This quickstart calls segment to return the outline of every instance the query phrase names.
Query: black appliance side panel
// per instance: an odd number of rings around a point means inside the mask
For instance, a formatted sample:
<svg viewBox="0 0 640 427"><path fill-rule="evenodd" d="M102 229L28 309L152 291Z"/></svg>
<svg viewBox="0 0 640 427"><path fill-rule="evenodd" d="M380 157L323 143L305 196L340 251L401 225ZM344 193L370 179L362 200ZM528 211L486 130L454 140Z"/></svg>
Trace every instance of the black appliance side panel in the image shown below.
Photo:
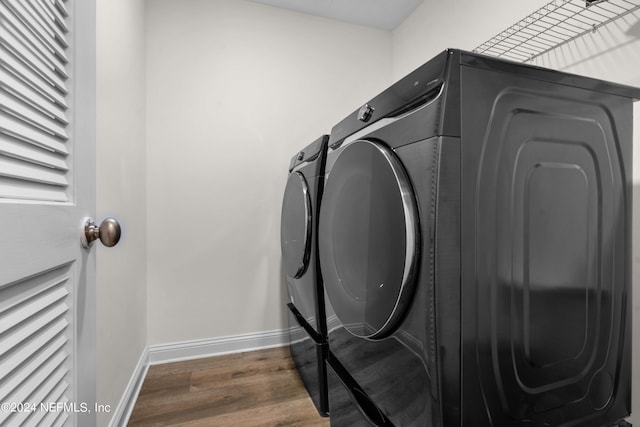
<svg viewBox="0 0 640 427"><path fill-rule="evenodd" d="M632 104L629 98L526 78L526 74L515 75L463 66L461 70L462 172L462 426L605 426L630 414L630 330L631 326L630 293L630 197Z"/></svg>
<svg viewBox="0 0 640 427"><path fill-rule="evenodd" d="M306 389L318 412L322 416L328 416L328 390L326 368L326 359L328 355L328 344L319 340L311 326L307 324L302 316L298 311L293 304L289 303L287 312L289 317L290 352L295 366Z"/></svg>
<svg viewBox="0 0 640 427"><path fill-rule="evenodd" d="M330 418L332 427L394 427L394 425L376 405L373 401L354 379L330 351L327 361L327 372L329 389Z"/></svg>
<svg viewBox="0 0 640 427"><path fill-rule="evenodd" d="M461 302L460 285L460 139L439 136L395 149L413 182L421 220L422 249L419 282L411 312L406 318L402 326L403 331L421 343L421 351L427 372L429 396L427 408L421 421L425 425L460 426L460 306Z"/></svg>
<svg viewBox="0 0 640 427"><path fill-rule="evenodd" d="M449 58L447 62L447 67L445 71L445 85L443 93L442 106L440 112L441 116L440 120L439 135L451 137L460 137L461 128L460 125L460 71L461 51L457 50L448 50Z"/></svg>
<svg viewBox="0 0 640 427"><path fill-rule="evenodd" d="M436 334L433 338L438 348L438 363L440 375L440 393L442 401L442 412L443 426L460 426L460 409L461 319L461 229L460 224L461 218L460 159L461 147L459 138L442 137L440 155L435 234L435 296Z"/></svg>
<svg viewBox="0 0 640 427"><path fill-rule="evenodd" d="M371 427L372 425L361 411L357 403L350 393L348 388L342 382L330 365L328 369L329 399L331 409L330 418L332 427Z"/></svg>
<svg viewBox="0 0 640 427"><path fill-rule="evenodd" d="M316 266L315 275L315 294L316 323L316 330L322 337L325 342L327 338L327 324L326 320L327 316L324 301L324 285L320 265L317 234L319 223L319 215L324 188L326 160L329 136L324 134L319 140L320 149L317 160L319 171L317 187L317 193L314 200L315 204L314 215L312 219L314 232L312 242L314 253L314 257L313 262Z"/></svg>

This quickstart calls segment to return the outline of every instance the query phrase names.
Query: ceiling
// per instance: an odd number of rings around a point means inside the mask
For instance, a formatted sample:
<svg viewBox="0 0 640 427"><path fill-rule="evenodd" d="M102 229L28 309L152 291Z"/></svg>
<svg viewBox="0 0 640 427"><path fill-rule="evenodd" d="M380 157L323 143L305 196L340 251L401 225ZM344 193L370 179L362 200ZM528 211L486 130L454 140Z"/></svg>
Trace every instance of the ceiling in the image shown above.
<svg viewBox="0 0 640 427"><path fill-rule="evenodd" d="M393 30L407 18L424 0L249 0L251 1L313 15L371 27L386 30Z"/></svg>

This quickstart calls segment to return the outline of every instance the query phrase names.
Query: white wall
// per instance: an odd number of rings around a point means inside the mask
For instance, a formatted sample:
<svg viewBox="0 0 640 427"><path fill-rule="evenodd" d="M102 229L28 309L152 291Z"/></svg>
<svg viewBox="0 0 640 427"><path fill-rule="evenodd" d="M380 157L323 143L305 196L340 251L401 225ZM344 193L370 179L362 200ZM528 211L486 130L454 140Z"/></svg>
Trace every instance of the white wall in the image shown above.
<svg viewBox="0 0 640 427"><path fill-rule="evenodd" d="M409 18L393 31L393 75L394 81L399 79L440 52L448 48L471 50L549 2L549 0L512 1L502 0L471 1L465 0L452 0L444 1L424 0L423 4L417 8Z"/></svg>
<svg viewBox="0 0 640 427"><path fill-rule="evenodd" d="M289 160L295 152L324 133L364 101L387 86L391 79L391 34L248 2L233 0L156 0L147 2L147 59L148 205L148 344L156 344L282 329L285 325L279 239L280 206Z"/></svg>
<svg viewBox="0 0 640 427"><path fill-rule="evenodd" d="M394 79L398 79L439 52L449 47L471 50L548 2L548 0L539 0L528 2L511 2L504 0L490 0L483 2L470 2L459 0L436 2L427 0L393 33ZM534 61L538 65L640 87L640 12L634 12L598 30L548 53ZM632 410L637 420L640 413L640 254L640 184L640 150L635 149L634 156L633 272L634 341L633 392L634 397ZM640 147L640 105L636 103L634 124L635 128L634 147Z"/></svg>
<svg viewBox="0 0 640 427"><path fill-rule="evenodd" d="M97 252L97 402L116 407L130 378L146 344L146 165L145 98L145 17L144 0L97 0L97 215L96 222L112 215L119 220L123 229L122 239L115 248L106 248L98 243L94 248ZM98 425L106 425L112 413L99 414Z"/></svg>

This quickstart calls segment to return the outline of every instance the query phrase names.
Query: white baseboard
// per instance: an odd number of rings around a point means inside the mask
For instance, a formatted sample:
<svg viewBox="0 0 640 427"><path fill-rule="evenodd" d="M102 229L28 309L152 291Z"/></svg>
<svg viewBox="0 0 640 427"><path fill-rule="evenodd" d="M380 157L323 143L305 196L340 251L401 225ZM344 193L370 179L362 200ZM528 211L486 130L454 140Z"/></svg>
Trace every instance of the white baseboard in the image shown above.
<svg viewBox="0 0 640 427"><path fill-rule="evenodd" d="M111 420L108 427L124 427L128 422L149 367L153 365L228 354L284 346L289 344L289 329L215 338L147 346L144 350Z"/></svg>
<svg viewBox="0 0 640 427"><path fill-rule="evenodd" d="M126 426L133 410L138 395L149 367L149 357L148 348L145 348L135 368L126 388L117 406L109 423L109 427L122 427Z"/></svg>
<svg viewBox="0 0 640 427"><path fill-rule="evenodd" d="M173 362L221 355L283 346L289 344L289 334L288 330L278 330L272 331L231 336L208 339L180 342L168 344L152 345L148 347L149 357L149 365L153 365Z"/></svg>

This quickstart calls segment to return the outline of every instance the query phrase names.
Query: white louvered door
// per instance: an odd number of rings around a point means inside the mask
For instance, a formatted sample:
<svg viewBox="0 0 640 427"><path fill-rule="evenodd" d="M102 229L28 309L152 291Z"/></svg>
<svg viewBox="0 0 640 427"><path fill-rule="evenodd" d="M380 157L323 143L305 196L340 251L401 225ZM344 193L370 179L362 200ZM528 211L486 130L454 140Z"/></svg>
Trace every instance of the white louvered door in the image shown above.
<svg viewBox="0 0 640 427"><path fill-rule="evenodd" d="M83 249L80 242L83 220L95 212L95 0L0 0L0 405L0 426L94 426L95 419L95 251Z"/></svg>

